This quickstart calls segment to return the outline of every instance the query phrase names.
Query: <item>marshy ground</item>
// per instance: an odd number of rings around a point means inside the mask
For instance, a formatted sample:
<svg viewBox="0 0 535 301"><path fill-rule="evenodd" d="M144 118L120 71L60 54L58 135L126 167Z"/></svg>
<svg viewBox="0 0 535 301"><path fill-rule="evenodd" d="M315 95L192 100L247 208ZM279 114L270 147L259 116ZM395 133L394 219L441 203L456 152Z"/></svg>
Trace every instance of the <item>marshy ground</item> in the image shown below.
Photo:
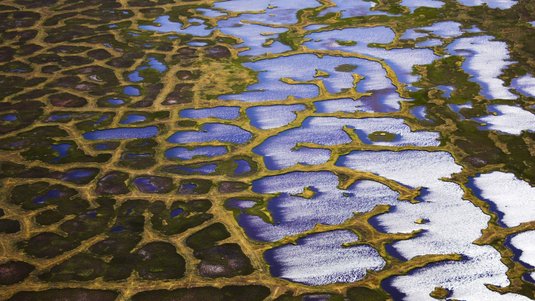
<svg viewBox="0 0 535 301"><path fill-rule="evenodd" d="M4 0L0 6L0 300L378 300L535 300L535 2L528 0L223 0Z"/></svg>

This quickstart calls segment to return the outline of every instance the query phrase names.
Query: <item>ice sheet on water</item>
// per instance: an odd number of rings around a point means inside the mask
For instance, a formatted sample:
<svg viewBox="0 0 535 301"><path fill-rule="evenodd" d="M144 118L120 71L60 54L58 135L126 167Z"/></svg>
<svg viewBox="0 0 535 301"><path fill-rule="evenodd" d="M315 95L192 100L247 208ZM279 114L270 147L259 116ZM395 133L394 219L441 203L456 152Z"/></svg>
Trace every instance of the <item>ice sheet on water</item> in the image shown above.
<svg viewBox="0 0 535 301"><path fill-rule="evenodd" d="M223 155L227 153L227 148L224 146L202 146L198 147L191 148L181 147L177 147L169 149L165 152L166 158L170 159L189 160L197 156L208 157L213 157Z"/></svg>
<svg viewBox="0 0 535 301"><path fill-rule="evenodd" d="M286 125L290 123L295 120L297 116L296 113L297 112L305 110L305 105L299 104L294 105L284 105L262 106L255 106L247 109L246 112L247 115L250 120L251 125L257 128L264 129L269 129L281 127Z"/></svg>
<svg viewBox="0 0 535 301"><path fill-rule="evenodd" d="M243 14L238 17L240 19L245 19L268 24L292 24L297 22L296 13L303 8L311 8L320 6L322 4L315 0L294 0L290 1L286 0L257 0L253 1L247 0L233 0L233 1L214 2L214 8L235 12L256 12L253 14Z"/></svg>
<svg viewBox="0 0 535 301"><path fill-rule="evenodd" d="M481 236L481 230L486 228L489 218L478 208L463 198L463 191L457 184L440 180L461 171L461 167L456 164L452 156L446 152L406 151L399 152L385 151L374 152L368 151L356 151L340 158L337 165L359 170L372 172L411 187L421 187L420 203L414 204L403 202L396 203L396 209L376 217L378 225L390 233L409 232L420 229L426 230L414 238L394 243L393 246L400 255L408 259L425 254L461 254L465 256L465 260L458 262L450 262L432 265L417 270L407 275L393 277L390 285L405 295L407 300L430 300L429 294L435 287L439 286L451 289L453 293L451 298L466 300L527 300L527 298L512 294L504 295L488 290L484 284L504 286L509 282L505 274L507 267L500 262L501 255L491 246L477 246L472 242ZM429 220L424 224L413 223L418 219Z"/></svg>
<svg viewBox="0 0 535 301"><path fill-rule="evenodd" d="M401 39L414 39L423 37L427 37L429 34L433 34L439 37L444 38L450 38L459 36L463 34L461 30L461 24L457 22L449 21L444 21L435 23L430 26L408 29L403 35Z"/></svg>
<svg viewBox="0 0 535 301"><path fill-rule="evenodd" d="M400 146L412 145L417 146L439 146L439 134L435 132L426 132L422 131L412 132L402 119L386 118L375 118L349 119L330 117L308 117L303 123L301 127L287 130L275 136L270 137L252 151L263 156L267 168L273 170L287 168L299 163L309 165L324 164L330 157L330 151L323 149L315 149L304 147L296 149L297 143L310 143L320 145L337 145L350 143L352 140L344 130L344 126L353 130L364 143L375 145ZM383 141L375 142L368 139L368 135L375 132L386 132L396 135L392 141Z"/></svg>
<svg viewBox="0 0 535 301"><path fill-rule="evenodd" d="M457 39L447 46L447 51L453 55L459 55L465 57L462 67L466 73L472 75L471 81L478 83L482 88L481 94L488 99L517 99L516 95L512 94L504 84L503 80L498 79L504 69L511 64L510 58L506 43L494 40L492 36L476 36Z"/></svg>
<svg viewBox="0 0 535 301"><path fill-rule="evenodd" d="M170 143L176 143L180 144L193 143L212 142L216 141L224 143L243 144L247 143L252 137L251 133L237 126L217 123L209 123L201 125L203 126L197 131L178 131L167 139Z"/></svg>
<svg viewBox="0 0 535 301"><path fill-rule="evenodd" d="M331 0L337 6L327 8L321 11L318 16L320 17L324 16L329 13L333 13L340 12L342 18L348 18L361 16L374 15L390 15L383 11L376 11L370 10L376 5L374 2L362 0L355 0L351 1L343 0Z"/></svg>
<svg viewBox="0 0 535 301"><path fill-rule="evenodd" d="M343 247L344 243L358 241L358 236L350 231L342 230L313 234L298 240L297 245L288 244L266 251L264 256L270 265L271 272L275 276L310 285L324 285L332 283L345 283L354 282L363 278L369 270L379 270L384 267L385 262L376 250L369 246L363 245L348 247Z"/></svg>
<svg viewBox="0 0 535 301"><path fill-rule="evenodd" d="M305 37L312 39L303 45L312 49L327 50L338 50L346 52L357 53L384 60L395 72L399 80L404 83L409 84L417 80L418 77L412 74L412 69L414 65L418 65L429 64L438 58L431 49L412 49L406 48L386 50L386 49L368 46L372 43L387 44L393 41L395 34L389 27L379 26L378 27L352 28L311 33Z"/></svg>
<svg viewBox="0 0 535 301"><path fill-rule="evenodd" d="M531 74L527 74L523 76L518 78L513 79L512 82L511 86L524 95L530 97L535 97L535 76L534 78Z"/></svg>
<svg viewBox="0 0 535 301"><path fill-rule="evenodd" d="M502 105L489 105L487 109L496 115L491 115L473 119L486 125L481 126L480 129L489 130L494 130L514 135L520 135L522 131L535 132L535 114L516 106Z"/></svg>
<svg viewBox="0 0 535 301"><path fill-rule="evenodd" d="M171 21L169 16L164 15L159 17L154 21L155 25L142 25L138 27L143 30L154 31L162 33L167 33L174 32L184 34L188 34L196 36L207 36L211 34L212 30L208 26L204 24L204 20L200 19L191 19L188 21L194 24L184 28L183 24L179 22L175 22ZM195 24L200 23L199 26Z"/></svg>
<svg viewBox="0 0 535 301"><path fill-rule="evenodd" d="M253 191L264 194L275 193L281 193L269 201L267 208L271 213L275 224L268 223L257 216L242 214L239 219L240 224L251 238L261 241L277 241L289 235L294 235L311 229L317 224L340 224L352 217L354 212L367 212L373 209L378 204L396 204L398 194L383 184L377 182L364 180L355 183L347 189L343 190L338 188L338 177L332 172L322 171L324 172L295 172L263 178L255 181L253 185ZM298 195L306 188L313 190L315 195L309 199Z"/></svg>
<svg viewBox="0 0 535 301"><path fill-rule="evenodd" d="M185 109L179 112L179 116L183 118L201 119L204 118L216 118L226 120L233 120L238 118L240 114L240 107L228 107L222 106L220 107L207 108L199 109Z"/></svg>
<svg viewBox="0 0 535 301"><path fill-rule="evenodd" d="M312 98L318 96L319 90L317 86L310 84L290 84L282 82L281 79L286 78L301 82L310 81L316 79L321 79L330 93L338 93L345 89L355 89L353 73L365 75L364 79L359 82L356 89L360 92L371 92L394 88L390 80L386 77L386 73L379 63L357 58L349 58L330 56L319 57L312 54L295 55L262 60L243 64L244 66L258 72L258 83L249 86L246 92L239 94L221 96L220 99L227 100L238 100L250 102L256 102L272 100L283 100L290 96L297 98ZM337 72L336 68L343 65L353 65L357 67L351 72ZM318 70L329 73L329 77L315 77Z"/></svg>
<svg viewBox="0 0 535 301"><path fill-rule="evenodd" d="M521 253L518 259L529 267L531 268L535 267L535 231L527 231L516 235L512 237L510 243L517 249L522 252ZM535 272L532 273L535 274Z"/></svg>
<svg viewBox="0 0 535 301"><path fill-rule="evenodd" d="M509 227L517 226L522 223L531 221L535 219L533 212L535 212L535 187L531 187L530 184L517 178L514 174L501 172L495 172L482 174L472 179L475 192L478 196L494 205L502 223Z"/></svg>
<svg viewBox="0 0 535 301"><path fill-rule="evenodd" d="M444 2L436 0L402 0L401 5L409 8L411 12L414 12L414 10L420 7L441 8L444 4Z"/></svg>
<svg viewBox="0 0 535 301"><path fill-rule="evenodd" d="M219 21L218 24L217 29L226 34L240 38L244 42L238 45L240 47L246 47L250 49L239 53L240 56L256 56L268 53L283 53L292 49L288 46L276 41L269 45L264 45L269 40L278 38L279 34L288 30L284 28L277 28L260 25L241 22L239 18L231 18L231 19Z"/></svg>
<svg viewBox="0 0 535 301"><path fill-rule="evenodd" d="M477 6L485 4L491 8L505 9L509 9L510 8L517 3L517 0L456 0L460 3L467 6Z"/></svg>

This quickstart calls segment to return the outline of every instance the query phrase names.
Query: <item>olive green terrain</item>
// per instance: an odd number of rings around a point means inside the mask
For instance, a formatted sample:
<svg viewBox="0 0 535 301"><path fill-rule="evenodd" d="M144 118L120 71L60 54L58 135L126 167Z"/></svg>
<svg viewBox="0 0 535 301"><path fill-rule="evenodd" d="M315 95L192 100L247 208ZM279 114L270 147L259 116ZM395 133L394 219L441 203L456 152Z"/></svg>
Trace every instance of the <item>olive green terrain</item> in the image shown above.
<svg viewBox="0 0 535 301"><path fill-rule="evenodd" d="M261 131L250 125L244 110L259 103L217 100L219 95L240 93L257 81L257 74L241 65L253 58L238 56L240 40L217 31L204 38L139 30L140 25L150 24L162 14L186 24L191 17L202 19L215 27L216 21L197 12L195 8L210 7L213 1L157 0L5 0L0 2L0 85L0 114L16 114L17 121L0 123L0 300L300 300L307 295L329 295L330 300L388 300L392 298L380 285L386 279L441 261L463 260L460 254L418 256L405 262L386 252L390 243L415 237L420 233L390 234L379 231L367 221L389 210L389 206L379 206L367 213L355 215L341 225L317 225L314 229L273 243L259 243L247 237L235 218L242 212L225 206L230 198L259 199L258 204L246 211L271 222L267 204L271 196L252 192L251 183L256 179L281 173L267 169L261 156L251 151L267 138L299 125L309 116L366 117L400 117L413 129L441 132L441 145L425 149L450 152L463 170L451 179L465 190L464 197L492 218L476 243L494 246L501 254L511 284L504 288L488 286L499 293L514 292L535 299L535 286L521 278L529 270L514 259L513 251L505 245L506 237L535 228L535 221L507 229L499 224L497 214L467 187L468 180L479 173L498 170L512 173L535 186L535 133L525 131L516 136L477 129L481 125L469 118L489 115L487 105L491 102L480 95L480 89L461 68L463 57L450 56L413 70L419 76L416 93L407 90L384 60L353 54L302 47L309 24L327 24L326 30L360 26L389 26L397 33L393 44L377 46L391 48L412 46L398 38L406 29L430 25L443 20L456 21L467 27L474 25L507 44L514 63L501 76L508 85L513 78L535 71L535 29L526 22L535 20L535 1L522 0L508 11L481 6L467 7L448 0L442 8L419 8L412 14L396 0L374 0L377 10L402 14L398 16L377 15L342 19L338 13L317 17L321 10L334 4L327 0L320 1L324 6L298 11L298 21L278 38L293 49L282 54L267 54L254 59L271 58L301 53L358 57L381 63L400 94L415 101L402 103L400 112L315 114L313 102L325 98L359 98L364 95L353 90L329 95L319 70L313 83L321 90L319 98L265 102L261 105L305 103L306 110L297 112L297 119L285 127ZM294 243L306 234L346 228L358 234L358 244L372 245L387 262L383 270L369 272L365 278L354 283L307 286L271 276L262 254L267 250L286 243ZM254 135L248 144L231 146L228 153L215 160L198 157L185 165L165 159L165 140L176 131L200 129L201 122L178 117L182 109L220 106L241 106L241 117L226 123L238 125ZM400 201L416 202L420 191L373 174L338 167L333 159L324 164L313 166L296 165L283 172L328 170L337 173L342 189L363 178L378 181L398 192ZM96 130L127 126L118 123L123 116L134 113L145 116L144 126L156 126L160 134L154 138L97 142L84 139L82 134ZM355 150L402 150L419 148L365 145L351 132L352 144L320 147L332 151L334 159ZM164 62L168 69L164 73L148 67L140 71L144 81L132 85L126 76L145 63L149 56ZM209 162L217 165L215 174L193 175L183 171ZM446 105L459 104L472 99L474 108L461 110L462 118ZM428 120L421 120L410 114L413 106L426 106ZM535 99L520 95L516 102L532 113ZM235 176L236 159L249 162L252 170ZM386 132L375 132L369 138L373 141L389 141L395 138ZM134 85L141 91L140 96L123 96L123 88ZM458 88L447 99L437 87L445 84ZM449 296L445 288L437 288L429 295L439 299ZM134 183L141 178L158 188L154 191ZM116 107L106 101L111 98L125 99L126 105ZM193 40L208 43L202 47L187 46ZM353 66L343 65L336 70L350 72ZM83 177L69 177L74 171L83 171ZM313 190L304 190L304 197L313 197ZM46 202L35 201L35 196L46 196ZM352 45L355 41L339 41L343 45ZM435 46L434 52L443 53L444 49ZM67 148L62 155L57 145ZM507 104L513 101L492 101Z"/></svg>

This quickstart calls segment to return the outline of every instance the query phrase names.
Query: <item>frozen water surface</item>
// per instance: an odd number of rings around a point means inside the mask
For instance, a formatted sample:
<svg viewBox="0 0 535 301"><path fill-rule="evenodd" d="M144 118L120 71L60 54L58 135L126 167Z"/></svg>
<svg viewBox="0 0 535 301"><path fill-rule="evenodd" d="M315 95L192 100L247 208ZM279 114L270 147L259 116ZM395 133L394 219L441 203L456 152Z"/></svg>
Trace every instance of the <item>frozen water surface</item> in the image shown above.
<svg viewBox="0 0 535 301"><path fill-rule="evenodd" d="M515 135L520 135L522 131L535 132L535 114L534 114L519 107L506 105L489 105L487 110L497 115L491 115L475 119L476 121L484 123L486 124L480 127L481 129L490 130L494 130Z"/></svg>
<svg viewBox="0 0 535 301"><path fill-rule="evenodd" d="M341 98L343 99L338 99L319 101L314 103L315 107L317 113L326 113L345 112L350 113L355 112L359 110L362 104L359 100L355 100L348 98Z"/></svg>
<svg viewBox="0 0 535 301"><path fill-rule="evenodd" d="M165 152L165 156L169 159L173 159L188 160L192 159L196 157L213 157L223 155L227 153L227 148L224 146L201 146L199 147L189 148L181 147L177 147L169 149Z"/></svg>
<svg viewBox="0 0 535 301"><path fill-rule="evenodd" d="M305 110L305 105L298 104L296 105L285 105L263 106L257 106L249 108L245 111L247 115L250 120L251 125L257 128L264 129L269 129L281 127L286 125L290 123L295 120L297 116L296 113L297 112Z"/></svg>
<svg viewBox="0 0 535 301"><path fill-rule="evenodd" d="M177 132L167 139L169 142L182 144L189 143L213 142L216 141L225 143L246 144L252 137L251 133L237 126L233 125L214 123L208 123L203 125L199 131L179 131Z"/></svg>
<svg viewBox="0 0 535 301"><path fill-rule="evenodd" d="M511 245L515 248L521 252L521 253L518 259L530 268L535 268L535 231L526 231L528 232L523 232L512 237L510 241ZM535 276L535 272L532 272L532 277Z"/></svg>
<svg viewBox="0 0 535 301"><path fill-rule="evenodd" d="M135 139L150 138L156 136L159 132L158 127L154 126L139 128L118 128L99 130L94 131L90 132L84 134L83 137L88 140L114 140L131 139Z"/></svg>
<svg viewBox="0 0 535 301"><path fill-rule="evenodd" d="M441 22L437 22L430 26L420 28L425 31L426 31L443 38L448 38L460 36L463 33L460 28L461 28L461 24L457 22L449 21L445 21Z"/></svg>
<svg viewBox="0 0 535 301"><path fill-rule="evenodd" d="M384 89L382 90L376 91L370 96L365 96L355 100L348 98L335 99L319 101L314 103L317 113L329 113L344 112L348 113L357 112L392 112L400 110L400 102L409 100L407 99L400 98L394 89Z"/></svg>
<svg viewBox="0 0 535 301"><path fill-rule="evenodd" d="M517 178L514 174L499 172L493 172L479 175L473 179L473 189L478 196L494 205L502 223L509 227L513 227L525 222L535 220L533 213L535 212L535 187L531 187L528 183Z"/></svg>
<svg viewBox="0 0 535 301"><path fill-rule="evenodd" d="M447 254L458 253L465 256L464 261L442 263L419 269L407 275L393 277L390 285L407 296L405 300L430 300L429 293L437 286L453 289L451 298L463 300L528 300L522 296L510 294L504 295L488 290L484 284L492 284L505 287L509 282L505 274L507 268L500 260L500 254L490 246L477 246L472 242L481 236L481 230L486 228L489 217L471 203L463 199L463 191L457 184L440 180L461 171L461 167L456 164L452 156L446 152L406 151L397 152L385 151L355 151L338 159L337 165L359 170L372 172L413 188L421 187L420 203L398 202L395 210L377 217L377 223L389 233L408 232L420 229L426 230L414 238L394 243L393 246L399 255L408 259L425 254ZM428 220L427 224L416 224L415 221L422 218Z"/></svg>
<svg viewBox="0 0 535 301"><path fill-rule="evenodd" d="M297 22L296 13L303 8L311 8L320 6L321 3L315 0L294 0L290 1L284 0L257 0L253 1L249 0L235 0L230 1L218 2L214 3L214 8L235 12L257 12L254 14L243 14L237 18L242 19L255 20L253 21L270 24L292 24Z"/></svg>
<svg viewBox="0 0 535 301"><path fill-rule="evenodd" d="M217 168L217 164L206 164L199 167L194 167L178 166L175 168L179 171L184 172L190 174L201 174L205 175L207 174L211 174L215 172Z"/></svg>
<svg viewBox="0 0 535 301"><path fill-rule="evenodd" d="M226 120L232 120L237 119L240 115L240 107L228 107L223 106L219 107L198 109L185 109L179 112L179 116L183 118L201 119L204 118L214 118Z"/></svg>
<svg viewBox="0 0 535 301"><path fill-rule="evenodd" d="M0 125L7 157L19 150L29 170L19 172L14 164L0 164L12 180L5 181L15 203L25 182L45 181L60 188L49 187L28 201L40 206L53 205L75 190L85 192L73 201L95 200L94 194L122 194L133 199L136 193L166 193L153 199L167 202L143 205L141 201L110 208L141 217L149 208L163 235L200 224L184 233L190 235L221 221L221 202L245 233L263 252L274 276L309 285L355 283L374 271L390 269L365 285L377 286L387 274L387 285L410 300L429 300L434 287L450 288L452 300L528 300L520 295L495 293L488 285L508 286L507 268L495 246L475 244L492 218L466 198L467 188L496 212L498 223L510 228L534 220L535 188L519 176L495 169L509 170L520 158L510 158L502 165L462 166L454 160L470 150L452 147L455 156L445 151L448 141L462 141L463 124L481 122L480 135L497 136L484 130L497 130L513 154L529 153L529 138L535 130L535 77L520 73L526 62L513 62L510 57L523 58L518 52L509 54L507 44L481 32L474 24L491 25L497 36L530 29L527 20L511 20L511 12L494 10L483 23L473 14L485 8L473 8L470 15L453 15L460 5L453 0L313 0L119 1L124 5L70 6L61 1L6 0L1 13L12 16L0 26L13 30L7 45L0 47L0 82L15 80L15 85L0 92L8 101L0 106ZM390 242L385 252L402 261L433 254L459 254L459 261L429 264L404 274L397 260L387 263L378 241L364 241L348 222L358 213L366 213L384 205L384 212L369 219L369 226L386 233L415 233L413 238ZM414 69L448 56L462 56L462 68L481 89L486 100L476 97L451 104L440 100L455 93L441 71ZM252 255L243 244L243 251L215 255L224 248L206 249L197 257L223 255L220 266L199 264L199 271L241 275L214 286L252 282L260 275L236 267ZM535 276L535 230L510 236L504 244ZM24 283L38 291L43 284L36 278L77 278L61 270L67 265L52 266L33 258L29 262L37 268ZM301 286L292 293L309 295L302 300L330 299L324 291L345 293L347 285L316 288ZM81 208L53 226L22 230L32 234L72 225L71 217L96 218L98 210ZM465 5L485 5L498 9L510 8L519 0L457 0ZM416 203L400 200L394 182L419 192ZM413 13L391 18L387 12L374 9L387 2ZM68 18L58 24L33 4L50 2L50 12ZM246 73L238 64L258 74L257 81L241 91ZM35 239L23 233L25 250L40 253ZM279 297L271 282L250 290ZM469 119L460 123L455 114L473 105ZM425 73L421 86L435 90L425 95L412 85ZM119 221L110 231L126 233L132 228ZM61 255L61 261L85 252L83 247ZM218 86L225 93L218 102L201 96L217 94ZM45 219L54 218L54 211L35 211ZM86 238L97 243L101 234L89 231ZM193 259L185 270L191 274L200 260ZM473 115L486 105L490 116ZM21 286L0 293L8 299ZM47 164L67 163L66 168L47 168ZM42 25L47 25L36 38L31 31ZM234 237L241 232L224 223ZM320 233L318 225L337 230ZM285 43L289 40L300 45L294 50ZM344 186L349 175L359 180ZM145 255L137 248L130 252L132 256ZM68 188L55 185L62 181L71 182ZM159 81L151 76L170 72ZM466 187L458 182L470 174ZM296 18L308 8L302 23ZM56 292L26 292L38 296ZM320 18L329 14L346 19ZM186 252L183 259L191 260L194 254ZM213 288L194 289L193 295ZM79 243L77 237L69 237L69 243ZM84 276L102 278L99 272ZM232 50L228 57L221 45ZM161 280L153 286L167 286Z"/></svg>
<svg viewBox="0 0 535 301"><path fill-rule="evenodd" d="M137 96L141 95L141 93L139 89L133 86L128 86L123 89L123 93L129 96Z"/></svg>
<svg viewBox="0 0 535 301"><path fill-rule="evenodd" d="M146 116L139 114L128 114L119 122L122 124L129 124L138 123L146 121Z"/></svg>
<svg viewBox="0 0 535 301"><path fill-rule="evenodd" d="M258 179L253 184L253 191L260 193L281 193L270 200L267 206L274 220L274 224L267 223L257 216L242 214L239 219L240 224L251 238L261 241L277 241L289 235L294 235L311 229L317 224L340 224L351 217L356 212L367 212L373 209L378 204L396 204L398 194L383 184L377 182L364 180L356 182L346 190L342 190L337 187L339 183L338 178L334 173L326 171L322 172L295 172ZM309 199L297 195L303 192L305 188L311 189L316 193Z"/></svg>
<svg viewBox="0 0 535 301"><path fill-rule="evenodd" d="M227 15L228 14L217 10L204 8L199 8L196 10L200 12L205 16L214 18Z"/></svg>
<svg viewBox="0 0 535 301"><path fill-rule="evenodd" d="M452 92L454 91L454 87L450 86L440 85L435 88L437 88L442 91L444 96L448 98L450 97Z"/></svg>
<svg viewBox="0 0 535 301"><path fill-rule="evenodd" d="M326 27L326 25L318 24L312 24L314 25L309 25L303 28L306 30L309 31L320 29L324 27Z"/></svg>
<svg viewBox="0 0 535 301"><path fill-rule="evenodd" d="M426 116L427 115L427 111L425 106L417 106L412 108L411 109L411 114L420 120L428 120Z"/></svg>
<svg viewBox="0 0 535 301"><path fill-rule="evenodd" d="M516 95L512 94L504 84L502 80L498 78L504 69L511 64L509 54L506 43L499 41L495 41L493 37L489 36L477 36L457 39L447 47L448 53L465 57L462 67L466 72L472 76L470 80L479 84L482 90L481 93L488 99L517 99Z"/></svg>
<svg viewBox="0 0 535 301"><path fill-rule="evenodd" d="M403 34L400 39L403 40L415 40L415 39L427 37L429 35L425 32L424 32L419 28L409 28L411 29L407 29Z"/></svg>
<svg viewBox="0 0 535 301"><path fill-rule="evenodd" d="M337 6L327 8L321 11L321 13L317 16L322 17L329 13L333 13L340 12L342 17L342 18L346 18L362 16L371 15L387 15L387 13L382 11L375 11L371 10L375 5L375 3L370 1L358 0L349 1L345 0L331 0Z"/></svg>
<svg viewBox="0 0 535 301"><path fill-rule="evenodd" d="M159 72L157 73L162 73L167 70L167 66L156 58L150 57L145 64L139 67L133 72L128 75L128 80L135 83L143 81L145 79L140 75L140 71L150 68L155 70Z"/></svg>
<svg viewBox="0 0 535 301"><path fill-rule="evenodd" d="M238 45L240 47L246 47L250 49L239 53L242 55L255 56L270 53L283 53L292 49L288 46L276 41L268 46L264 44L269 40L278 38L280 33L287 31L287 29L270 27L256 24L244 23L235 17L231 19L219 21L217 29L224 33L238 37L244 42Z"/></svg>
<svg viewBox="0 0 535 301"><path fill-rule="evenodd" d="M401 5L409 8L411 12L420 7L439 8L443 6L444 2L436 0L402 0Z"/></svg>
<svg viewBox="0 0 535 301"><path fill-rule="evenodd" d="M188 21L196 25L185 26L179 22L175 22L171 21L169 16L160 16L154 21L155 25L142 25L138 27L143 30L154 31L162 33L167 33L174 32L184 34L188 34L196 36L207 36L211 34L212 30L208 28L208 26L204 24L204 20L200 19L192 19ZM199 25L195 24L199 23Z"/></svg>
<svg viewBox="0 0 535 301"><path fill-rule="evenodd" d="M275 276L310 285L324 285L332 283L348 283L363 279L368 270L379 270L384 267L385 262L374 248L364 245L348 247L343 247L344 243L358 241L358 236L350 231L340 230L314 234L298 240L296 245L288 244L266 251L264 256L270 265L271 273Z"/></svg>
<svg viewBox="0 0 535 301"><path fill-rule="evenodd" d="M461 120L463 120L465 119L463 115L460 112L461 109L466 108L472 108L473 106L471 102L466 102L468 103L458 105L456 104L448 104L448 107L458 115Z"/></svg>
<svg viewBox="0 0 535 301"><path fill-rule="evenodd" d="M360 81L356 89L360 92L370 92L394 88L390 80L386 77L386 73L379 63L362 59L327 56L320 58L312 54L301 54L273 59L267 59L243 64L248 68L259 72L258 78L259 82L248 87L246 92L233 95L223 95L219 99L228 100L238 100L250 102L255 102L273 100L283 100L291 96L298 98L312 98L318 96L319 90L317 86L308 83L298 84L292 84L281 82L284 78L301 82L305 82L317 79L321 79L330 93L338 93L345 89L355 89L353 73L363 74L367 77ZM356 69L352 72L339 72L335 70L342 65L355 65ZM329 73L329 77L315 77L318 70Z"/></svg>
<svg viewBox="0 0 535 301"><path fill-rule="evenodd" d="M427 47L432 47L440 45L444 44L443 43L441 40L437 39L430 39L428 40L416 43L416 47L426 48Z"/></svg>
<svg viewBox="0 0 535 301"><path fill-rule="evenodd" d="M338 145L352 143L351 139L343 129L346 127L355 132L364 143L376 145L399 146L413 145L418 146L434 146L439 145L439 134L434 132L412 132L402 119L386 118L345 119L332 117L308 117L303 123L301 127L287 130L275 136L270 137L252 151L263 156L266 166L271 170L287 168L296 164L314 165L325 163L330 157L330 151L323 149L314 149L305 147L295 148L298 143L308 143L320 145ZM397 135L393 141L374 142L369 140L367 135L378 131L388 132Z"/></svg>
<svg viewBox="0 0 535 301"><path fill-rule="evenodd" d="M237 166L234 171L234 174L237 175L241 175L247 173L251 171L251 167L249 163L245 160L234 160L234 162Z"/></svg>
<svg viewBox="0 0 535 301"><path fill-rule="evenodd" d="M379 26L380 27L360 28L352 28L312 33L306 36L312 40L303 44L312 49L335 50L361 54L384 60L395 72L400 81L409 84L415 81L418 77L412 74L413 66L418 65L429 64L438 58L431 49L408 49L404 48L387 50L382 48L369 47L369 43L387 44L393 41L395 34L389 27ZM348 42L354 42L353 45L348 45Z"/></svg>
<svg viewBox="0 0 535 301"><path fill-rule="evenodd" d="M491 8L505 9L509 9L510 8L518 2L515 0L456 0L460 3L467 6L477 6L485 4Z"/></svg>
<svg viewBox="0 0 535 301"><path fill-rule="evenodd" d="M246 209L254 207L257 203L257 202L252 200L236 199L227 199L229 200L225 201L225 207L231 209Z"/></svg>
<svg viewBox="0 0 535 301"><path fill-rule="evenodd" d="M528 74L521 77L513 79L512 82L512 87L516 89L519 92L526 96L531 97L535 97L535 78L530 74Z"/></svg>
<svg viewBox="0 0 535 301"><path fill-rule="evenodd" d="M429 36L429 34L433 34L436 36L443 38L447 38L456 37L462 35L463 33L460 28L461 28L461 24L457 22L449 21L444 21L442 22L437 22L430 26L409 29L402 35L401 39L415 39Z"/></svg>

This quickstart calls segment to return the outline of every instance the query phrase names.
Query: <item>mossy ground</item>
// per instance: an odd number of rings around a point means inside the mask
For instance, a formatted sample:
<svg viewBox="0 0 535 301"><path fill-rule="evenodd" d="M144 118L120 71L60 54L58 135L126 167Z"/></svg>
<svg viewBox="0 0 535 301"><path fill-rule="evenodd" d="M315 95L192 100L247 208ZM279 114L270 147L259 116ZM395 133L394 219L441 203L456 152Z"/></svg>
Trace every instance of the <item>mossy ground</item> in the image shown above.
<svg viewBox="0 0 535 301"><path fill-rule="evenodd" d="M391 234L380 232L367 221L391 209L384 205L366 214L358 214L339 225L317 225L314 229L272 244L251 241L235 220L245 212L273 222L267 204L271 195L258 195L251 190L252 180L280 173L266 168L262 158L251 150L269 137L302 124L306 117L315 115L313 102L333 98L359 98L364 95L351 88L335 95L328 94L321 80L330 75L319 69L314 82L322 93L316 99L271 101L261 105L303 103L307 106L290 125L262 132L250 125L244 109L260 104L217 100L218 95L241 93L257 81L257 73L242 66L244 62L303 53L363 58L380 63L401 96L415 100L402 103L399 113L348 113L326 114L342 118L401 117L414 130L440 131L442 145L425 149L450 152L464 169L451 180L463 187L466 198L492 218L476 243L490 245L500 252L511 282L508 287L488 287L502 293L513 292L534 298L535 287L521 278L528 269L516 261L504 242L508 236L535 228L535 221L506 229L497 224L497 215L466 186L471 176L493 170L507 171L535 185L534 132L513 136L495 132L482 132L471 118L485 115L490 101L480 95L480 88L461 67L464 58L453 55L414 69L420 91L408 91L385 61L370 57L335 51L315 51L302 46L310 24L326 24L325 30L364 26L389 26L396 32L396 40L385 48L407 47L398 37L407 29L447 20L460 22L466 28L474 25L507 44L514 63L500 76L508 85L514 77L535 72L535 28L526 23L535 20L535 2L523 0L509 10L462 6L452 0L445 0L443 8L420 8L411 13L396 0L375 0L374 10L397 14L345 18L333 13L318 17L320 11L333 3L323 0L319 8L304 8L297 13L298 21L277 39L293 49L286 53L249 58L239 57L239 39L217 31L201 39L208 44L198 48L188 45L195 37L173 33L162 34L138 30L138 25L149 24L160 15L169 15L172 21L187 23L189 18L199 18L214 26L219 17L209 19L195 9L212 7L212 1L136 0L93 1L29 0L5 0L0 7L0 116L14 115L16 120L0 120L0 254L6 259L0 262L0 286L0 299L23 300L77 300L85 296L97 300L177 300L183 297L204 300L301 300L307 295L329 295L329 300L387 300L391 297L380 287L383 280L440 261L463 260L459 254L421 256L404 262L388 253L388 244L413 237L419 233ZM375 247L386 262L385 268L355 283L311 287L271 277L261 254L268 248L294 242L310 233L349 228L359 236L359 242ZM166 139L177 130L195 130L218 119L192 120L179 118L180 109L211 107L220 105L241 106L241 116L231 122L254 134L248 145L230 145L228 154L212 159L196 157L186 163L165 160ZM335 166L336 158L353 150L406 149L366 145L353 136L353 144L326 147L333 155L330 161L318 166L295 166L283 172L329 170L339 175L340 187L346 187L364 177L383 183L400 193L400 200L415 201L419 191L377 176ZM130 126L157 125L159 136L148 139L91 143L81 137L84 132L120 126L120 121L129 114L143 115L146 119ZM168 67L164 73L148 67L140 71L141 82L128 82L128 75L144 65L153 56ZM218 274L203 274L201 267L207 264L226 268L229 261L238 259L241 268ZM216 173L205 175L177 172L177 167L197 168L206 164L217 164ZM242 211L224 207L227 200L235 198L255 200L255 206ZM430 122L419 120L409 112L414 106L425 106ZM395 140L395 136L387 132L375 132L368 139L381 142ZM473 108L461 110L462 118L446 105L473 102ZM248 161L252 170L236 176L236 160ZM525 108L535 105L535 99L519 95L518 104ZM335 67L336 72L353 72L358 66L345 64ZM449 98L437 89L440 84L455 87ZM137 96L123 93L126 86L135 86L141 93ZM429 294L437 298L446 298L444 289L438 288ZM311 187L301 194L307 199L315 196ZM359 42L339 40L338 45L352 46Z"/></svg>

